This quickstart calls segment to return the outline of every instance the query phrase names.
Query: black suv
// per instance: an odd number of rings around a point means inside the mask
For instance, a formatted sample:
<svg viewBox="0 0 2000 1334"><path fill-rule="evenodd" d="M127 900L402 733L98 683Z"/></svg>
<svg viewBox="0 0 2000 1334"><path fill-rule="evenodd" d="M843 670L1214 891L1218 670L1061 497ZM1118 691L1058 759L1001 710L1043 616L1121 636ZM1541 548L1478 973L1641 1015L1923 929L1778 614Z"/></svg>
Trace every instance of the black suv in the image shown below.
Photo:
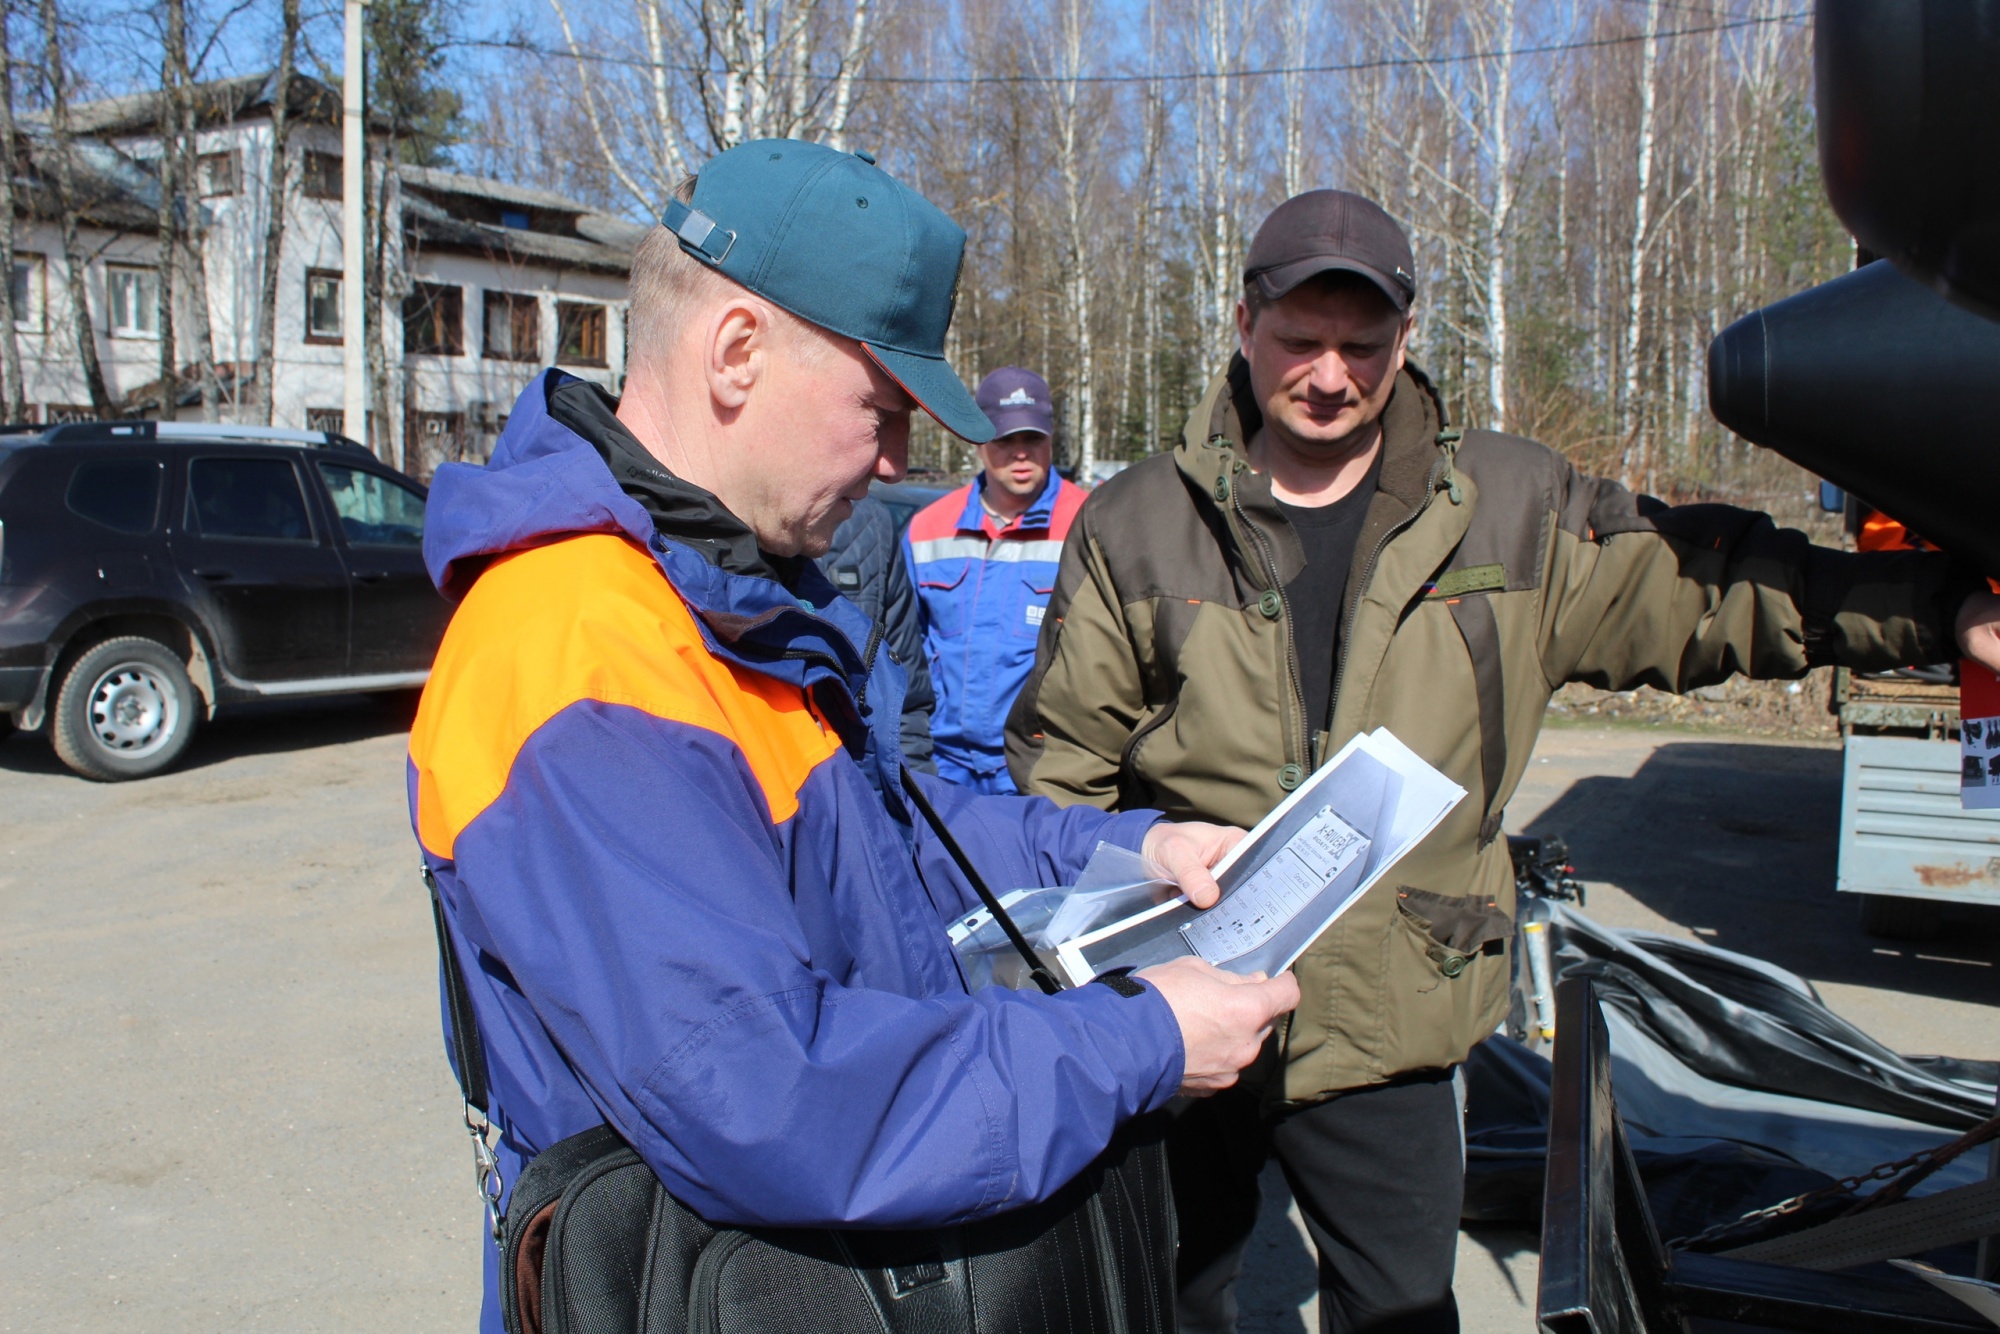
<svg viewBox="0 0 2000 1334"><path fill-rule="evenodd" d="M238 701L416 687L425 680L450 610L426 575L421 555L425 491L353 442L330 433L219 425L140 422L74 424L0 434L0 733L44 723L60 759L83 776L110 781L154 774L179 757L200 718Z"/></svg>

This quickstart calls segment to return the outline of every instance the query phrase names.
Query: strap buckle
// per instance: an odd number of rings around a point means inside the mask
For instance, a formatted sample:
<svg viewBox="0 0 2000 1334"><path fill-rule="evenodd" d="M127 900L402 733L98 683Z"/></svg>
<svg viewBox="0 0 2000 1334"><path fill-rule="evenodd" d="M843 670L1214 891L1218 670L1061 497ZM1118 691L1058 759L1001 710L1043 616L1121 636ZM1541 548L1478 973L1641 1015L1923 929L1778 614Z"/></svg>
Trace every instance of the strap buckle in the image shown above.
<svg viewBox="0 0 2000 1334"><path fill-rule="evenodd" d="M490 1122L468 1102L463 1105L465 1127L473 1145L476 1185L489 1220L490 1232L496 1243L502 1241L505 1221L501 1206L504 1190L504 1180L492 1147L487 1137Z"/></svg>
<svg viewBox="0 0 2000 1334"><path fill-rule="evenodd" d="M719 227L712 218L678 200L671 200L661 214L660 224L676 235L684 248L699 253L718 267L731 251L737 236L736 231ZM726 238L718 246L717 237Z"/></svg>

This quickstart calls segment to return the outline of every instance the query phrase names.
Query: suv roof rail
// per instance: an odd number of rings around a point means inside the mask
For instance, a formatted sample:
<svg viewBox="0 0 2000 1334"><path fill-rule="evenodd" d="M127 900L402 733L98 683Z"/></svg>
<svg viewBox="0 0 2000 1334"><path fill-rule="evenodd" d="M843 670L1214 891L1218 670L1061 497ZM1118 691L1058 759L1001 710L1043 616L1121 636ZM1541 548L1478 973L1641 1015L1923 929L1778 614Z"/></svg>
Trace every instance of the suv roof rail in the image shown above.
<svg viewBox="0 0 2000 1334"><path fill-rule="evenodd" d="M121 440L152 439L157 424L149 420L126 421L92 421L61 423L45 427L41 433L44 443L54 443L109 438Z"/></svg>
<svg viewBox="0 0 2000 1334"><path fill-rule="evenodd" d="M43 429L28 426L27 430L40 430L44 443L102 440L145 440L236 441L336 449L373 455L363 446L339 433L227 423L163 422L142 419L126 421L97 421L60 424Z"/></svg>

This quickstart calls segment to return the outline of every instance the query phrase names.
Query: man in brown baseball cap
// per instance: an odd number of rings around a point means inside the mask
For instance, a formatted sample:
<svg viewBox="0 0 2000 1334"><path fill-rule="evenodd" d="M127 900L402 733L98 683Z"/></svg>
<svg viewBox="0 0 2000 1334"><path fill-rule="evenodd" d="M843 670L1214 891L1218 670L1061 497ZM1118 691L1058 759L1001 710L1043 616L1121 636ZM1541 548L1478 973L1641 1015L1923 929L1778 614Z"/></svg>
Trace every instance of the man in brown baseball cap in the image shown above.
<svg viewBox="0 0 2000 1334"><path fill-rule="evenodd" d="M1530 757L1549 695L1565 681L1691 690L1753 663L1759 676L1794 677L1823 662L1873 670L1992 651L1993 598L1946 556L1821 551L1760 515L1713 505L1673 510L1577 472L1560 455L1528 439L1449 426L1440 394L1406 357L1419 281L1407 234L1381 207L1351 192L1313 191L1279 205L1252 240L1237 315L1238 351L1192 414L1179 448L1131 467L1093 491L1069 533L1029 679L1008 719L1008 762L1020 792L1113 809L1158 807L1174 817L1252 826L1353 735L1384 726L1468 791L1468 799L1295 963L1303 999L1243 1087L1200 1102L1177 1119L1169 1141L1180 1220L1179 1327L1186 1334L1235 1328L1234 1282L1259 1209L1258 1173L1277 1156L1319 1251L1322 1330L1406 1334L1459 1328L1451 1286L1464 1177L1456 1069L1507 1016L1513 879L1501 814Z"/></svg>
<svg viewBox="0 0 2000 1334"><path fill-rule="evenodd" d="M1317 190L1294 197L1278 207L1258 230L1245 263L1245 285L1254 284L1265 303L1279 301L1301 284L1329 273L1354 273L1369 280L1399 313L1407 313L1416 296L1415 262L1406 233L1385 210L1370 200L1347 191Z"/></svg>

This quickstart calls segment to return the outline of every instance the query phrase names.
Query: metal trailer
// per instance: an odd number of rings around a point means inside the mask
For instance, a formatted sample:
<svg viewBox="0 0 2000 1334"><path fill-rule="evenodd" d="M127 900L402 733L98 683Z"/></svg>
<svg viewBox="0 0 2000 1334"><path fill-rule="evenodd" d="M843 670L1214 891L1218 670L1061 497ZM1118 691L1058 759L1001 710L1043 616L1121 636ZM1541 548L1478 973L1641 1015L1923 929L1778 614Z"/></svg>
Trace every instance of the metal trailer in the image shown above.
<svg viewBox="0 0 2000 1334"><path fill-rule="evenodd" d="M1912 675L1865 676L1836 672L1834 697L1844 742L1837 890L1859 896L1861 924L1871 936L1920 941L1937 933L1942 909L1948 904L2000 904L2000 810L1961 810L1957 687Z"/></svg>
<svg viewBox="0 0 2000 1334"><path fill-rule="evenodd" d="M1878 1267L1835 1272L1667 1247L1660 1237L1616 1102L1608 1033L1591 977L1572 975L1558 984L1537 1310L1541 1334L1771 1334L1786 1330L1820 1334L1976 1334L1993 1328L1982 1316L1911 1275Z"/></svg>

